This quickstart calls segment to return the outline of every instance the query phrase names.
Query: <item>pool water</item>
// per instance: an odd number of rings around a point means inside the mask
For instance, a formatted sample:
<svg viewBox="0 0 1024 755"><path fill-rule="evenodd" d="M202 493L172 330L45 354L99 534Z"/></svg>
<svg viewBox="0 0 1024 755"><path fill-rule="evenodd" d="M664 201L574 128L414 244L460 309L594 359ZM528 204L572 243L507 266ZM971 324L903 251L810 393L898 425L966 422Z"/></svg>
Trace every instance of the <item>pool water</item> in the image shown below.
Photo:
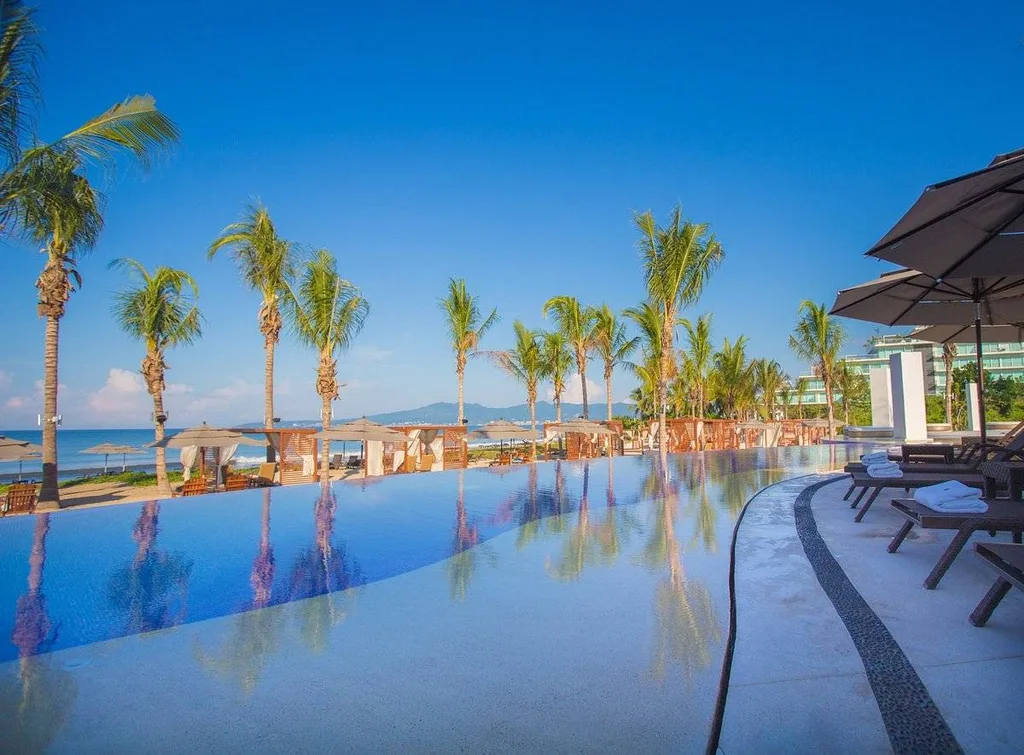
<svg viewBox="0 0 1024 755"><path fill-rule="evenodd" d="M238 750L406 749L433 750L695 749L702 746L712 711L726 625L728 550L732 527L742 506L757 490L786 477L840 466L861 451L851 445L671 455L667 490L655 455L337 482L76 510L0 520L0 639L0 712L5 750L193 750L199 747Z"/></svg>

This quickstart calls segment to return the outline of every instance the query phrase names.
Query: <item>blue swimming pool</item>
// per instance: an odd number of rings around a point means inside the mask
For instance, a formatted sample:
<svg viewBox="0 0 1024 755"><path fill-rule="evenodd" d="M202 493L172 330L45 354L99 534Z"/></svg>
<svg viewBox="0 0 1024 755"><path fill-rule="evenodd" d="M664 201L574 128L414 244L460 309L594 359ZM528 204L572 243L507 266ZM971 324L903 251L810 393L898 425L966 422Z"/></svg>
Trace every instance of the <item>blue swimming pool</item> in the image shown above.
<svg viewBox="0 0 1024 755"><path fill-rule="evenodd" d="M668 495L661 492L657 458L648 456L425 474L263 490L0 519L0 710L23 744L65 749L161 748L248 742L262 750L330 741L342 749L400 747L427 742L435 749L485 744L481 737L543 749L592 741L571 731L596 726L595 743L640 742L658 750L700 740L711 708L724 628L729 534L741 507L757 490L784 477L841 465L859 449L842 445L670 456ZM306 725L265 718L232 732L239 719L300 703L307 707ZM676 712L651 732L651 714L663 710ZM605 710L607 694L620 699L617 716ZM609 716L624 722L611 734Z"/></svg>

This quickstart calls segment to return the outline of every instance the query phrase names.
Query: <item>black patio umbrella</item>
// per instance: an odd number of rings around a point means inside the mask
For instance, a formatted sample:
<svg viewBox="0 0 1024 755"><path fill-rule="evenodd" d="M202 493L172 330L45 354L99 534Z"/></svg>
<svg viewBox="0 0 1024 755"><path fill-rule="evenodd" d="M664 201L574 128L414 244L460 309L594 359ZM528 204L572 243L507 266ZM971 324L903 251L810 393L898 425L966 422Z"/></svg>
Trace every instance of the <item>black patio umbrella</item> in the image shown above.
<svg viewBox="0 0 1024 755"><path fill-rule="evenodd" d="M983 329L987 326L1015 326L1024 321L1024 275L938 279L915 270L904 269L885 274L879 278L839 292L831 312L837 315L894 326L903 325L932 326L963 326L973 324L979 392L979 402L982 442L986 437L983 369Z"/></svg>

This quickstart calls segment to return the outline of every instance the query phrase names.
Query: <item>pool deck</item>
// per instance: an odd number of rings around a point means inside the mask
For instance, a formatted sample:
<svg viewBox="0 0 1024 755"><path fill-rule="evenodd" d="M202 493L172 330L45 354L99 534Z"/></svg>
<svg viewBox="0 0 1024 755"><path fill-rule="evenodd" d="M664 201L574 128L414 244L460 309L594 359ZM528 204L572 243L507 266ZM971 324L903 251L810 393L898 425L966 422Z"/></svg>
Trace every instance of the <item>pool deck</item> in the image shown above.
<svg viewBox="0 0 1024 755"><path fill-rule="evenodd" d="M967 617L994 582L995 574L973 553L973 541L993 541L987 533L976 534L934 591L921 584L955 533L914 530L896 554L889 554L885 547L904 519L888 505L892 497L903 497L903 491L883 492L861 524L853 521L855 512L842 498L849 486L847 477L813 488L839 475L819 475L786 481L764 490L752 500L737 533L735 578L737 623L735 653L720 745L723 754L758 751L817 752L1007 752L1024 750L1020 695L1024 685L1024 594L1018 589L1007 595L984 628L972 627ZM994 542L1008 542L1009 534L999 534Z"/></svg>

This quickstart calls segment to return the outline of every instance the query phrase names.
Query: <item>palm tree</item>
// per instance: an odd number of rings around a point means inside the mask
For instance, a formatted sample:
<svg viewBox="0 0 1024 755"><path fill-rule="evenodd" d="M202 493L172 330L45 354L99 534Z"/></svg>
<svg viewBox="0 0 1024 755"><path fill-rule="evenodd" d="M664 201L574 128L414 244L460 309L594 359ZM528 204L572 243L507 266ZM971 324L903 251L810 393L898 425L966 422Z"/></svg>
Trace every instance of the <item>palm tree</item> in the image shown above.
<svg viewBox="0 0 1024 755"><path fill-rule="evenodd" d="M547 300L543 306L542 313L545 317L551 314L559 331L563 334L574 353L577 370L580 375L584 418L589 418L586 372L588 355L595 347L595 336L594 329L596 314L594 308L582 306L577 297L557 296Z"/></svg>
<svg viewBox="0 0 1024 755"><path fill-rule="evenodd" d="M532 457L536 460L536 414L537 384L545 375L545 364L542 353L541 334L537 331L529 329L521 322L517 320L513 325L515 337L515 343L512 349L504 351L492 351L487 354L497 366L525 386L527 393L527 401L531 418L531 428L533 437L532 448Z"/></svg>
<svg viewBox="0 0 1024 755"><path fill-rule="evenodd" d="M169 348L193 344L201 335L200 314L195 302L199 288L189 274L182 270L159 265L151 275L138 261L125 258L111 262L110 267L124 270L131 281L131 286L115 295L114 317L124 332L132 338L145 344L146 354L141 363L141 373L154 403L155 441L164 439L166 418L163 402L166 369L165 354ZM158 489L161 493L170 494L171 490L167 475L166 449L158 446L156 450L156 469Z"/></svg>
<svg viewBox="0 0 1024 755"><path fill-rule="evenodd" d="M543 374L552 382L553 399L555 410L555 422L560 424L562 420L561 409L561 397L565 389L565 383L572 361L565 335L558 331L543 333L541 347L543 366Z"/></svg>
<svg viewBox="0 0 1024 755"><path fill-rule="evenodd" d="M613 420L612 378L615 367L625 363L627 359L640 344L640 337L628 337L625 325L619 321L615 313L606 304L595 310L594 339L596 352L604 362L604 376L606 388L607 420Z"/></svg>
<svg viewBox="0 0 1024 755"><path fill-rule="evenodd" d="M944 368L945 380L945 389L944 393L945 413L946 423L952 427L953 419L953 380L952 376L954 360L957 355L957 346L953 343L944 343L942 355Z"/></svg>
<svg viewBox="0 0 1024 755"><path fill-rule="evenodd" d="M296 258L294 245L279 236L267 209L260 204L252 204L246 208L243 219L226 227L208 248L208 259L212 260L219 250L228 249L244 283L249 289L259 292L262 298L258 313L259 328L264 338L265 361L264 410L264 427L274 427L274 369L275 347L279 340L282 324L281 303L286 296L288 283L295 274Z"/></svg>
<svg viewBox="0 0 1024 755"><path fill-rule="evenodd" d="M835 371L839 352L846 338L846 334L840 322L831 317L826 306L804 299L799 308L800 316L794 331L789 340L790 346L799 357L811 363L824 384L830 440L835 438L835 421L833 396Z"/></svg>
<svg viewBox="0 0 1024 755"><path fill-rule="evenodd" d="M798 419L803 419L803 399L809 388L809 380L807 376L799 376L795 382L794 391L797 399L798 415Z"/></svg>
<svg viewBox="0 0 1024 755"><path fill-rule="evenodd" d="M753 403L754 387L752 366L746 357L746 336L741 336L732 344L728 338L724 339L723 346L714 356L716 394L724 416L728 418L736 418L745 409Z"/></svg>
<svg viewBox="0 0 1024 755"><path fill-rule="evenodd" d="M451 278L449 282L448 295L439 301L440 308L445 314L446 323L455 357L458 386L458 424L464 424L464 376L468 356L477 350L482 336L499 320L497 310L493 309L488 317L481 322L481 312L478 305L478 297L468 295L465 280Z"/></svg>
<svg viewBox="0 0 1024 755"><path fill-rule="evenodd" d="M285 303L295 332L300 342L316 350L319 357L316 390L322 401L321 421L325 431L331 427L331 402L338 397L337 364L336 355L350 346L355 337L361 330L369 313L369 306L357 287L337 274L335 257L324 248L314 253L302 272L297 293L289 286ZM324 438L322 446L321 469L321 482L326 484L329 479L329 441Z"/></svg>
<svg viewBox="0 0 1024 755"><path fill-rule="evenodd" d="M650 303L657 309L661 325L661 337L659 386L660 440L663 473L667 475L667 392L670 375L670 361L674 361L674 333L680 309L698 300L711 276L721 263L724 253L720 244L711 233L708 225L682 221L681 207L676 206L667 227L661 227L656 224L650 211L635 216L635 224L640 233L638 245L644 265L646 287Z"/></svg>
<svg viewBox="0 0 1024 755"><path fill-rule="evenodd" d="M764 413L764 419L768 422L774 421L776 404L783 386L787 385L788 376L782 370L777 361L762 358L755 360L752 364L753 379L755 389L759 395Z"/></svg>
<svg viewBox="0 0 1024 755"><path fill-rule="evenodd" d="M783 383L778 392L778 396L783 409L783 420L789 420L789 407L791 403L793 395L793 387L787 378Z"/></svg>
<svg viewBox="0 0 1024 755"><path fill-rule="evenodd" d="M865 397L869 390L867 379L864 375L854 370L844 359L836 367L834 382L843 406L844 418L844 425L850 425L850 409L851 405Z"/></svg>
<svg viewBox="0 0 1024 755"><path fill-rule="evenodd" d="M641 418L655 418L658 414L659 383L661 366L661 352L663 341L661 331L662 323L659 312L650 302L643 302L640 306L628 308L623 312L624 316L631 320L639 327L642 358L639 362L630 363L629 367L641 384L631 395L638 408ZM676 365L674 358L670 363L670 377L675 375Z"/></svg>
<svg viewBox="0 0 1024 755"><path fill-rule="evenodd" d="M32 89L35 68L26 61L33 60L38 43L30 12L16 2L15 12L0 19L0 118L0 148L5 148L12 159L0 175L0 221L5 229L43 245L46 262L37 282L39 316L46 318L44 357L42 485L38 501L41 509L59 507L56 425L59 420L57 407L59 324L72 291L82 283L75 266L77 259L95 245L103 226L101 193L87 180L87 168L94 163L112 170L125 152L144 168L149 165L155 154L179 140L176 125L156 109L152 96L131 97L50 144L37 144L21 151L17 142L17 130L26 120L16 112L22 105L14 101L19 88ZM19 85L18 75L28 77Z"/></svg>
<svg viewBox="0 0 1024 755"><path fill-rule="evenodd" d="M697 321L681 320L686 333L687 345L685 358L690 365L691 378L696 392L695 403L695 414L699 417L703 417L706 411L707 399L707 390L712 364L714 349L711 339L711 323L712 315L708 313L698 317Z"/></svg>

